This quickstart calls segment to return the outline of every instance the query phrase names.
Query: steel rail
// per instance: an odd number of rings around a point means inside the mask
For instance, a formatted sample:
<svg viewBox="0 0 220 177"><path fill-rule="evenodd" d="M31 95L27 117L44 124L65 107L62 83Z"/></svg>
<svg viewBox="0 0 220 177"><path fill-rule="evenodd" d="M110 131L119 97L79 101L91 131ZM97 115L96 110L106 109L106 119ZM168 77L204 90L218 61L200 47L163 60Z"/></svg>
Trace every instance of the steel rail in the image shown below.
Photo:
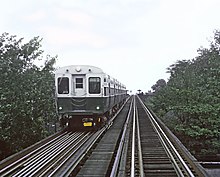
<svg viewBox="0 0 220 177"><path fill-rule="evenodd" d="M136 120L136 111L135 106L136 108L136 102L134 98L133 113L133 121L132 136L132 145L131 160L131 177L135 177L135 136Z"/></svg>
<svg viewBox="0 0 220 177"><path fill-rule="evenodd" d="M175 147L177 147L178 150L181 155L184 159L188 163L190 167L195 173L197 175L201 177L209 176L209 175L205 169L189 151L174 134L170 131L160 119L158 119L156 115L152 112L151 112L152 114L164 130L164 132L167 132L167 135L168 137L172 142Z"/></svg>
<svg viewBox="0 0 220 177"><path fill-rule="evenodd" d="M77 134L73 134L66 139L65 140L64 142L59 142L61 143L57 144L51 149L50 150L46 149L46 152L44 151L41 152L40 156L39 156L36 158L30 160L30 162L26 162L26 163L22 165L25 167L13 176L29 176L34 173L36 172L33 172L39 170L50 161L56 157L61 153L62 153L63 148L66 148L72 144L72 143L69 142L73 142L75 141L79 138L83 136L83 134L75 133ZM76 137L77 139L75 139Z"/></svg>
<svg viewBox="0 0 220 177"><path fill-rule="evenodd" d="M63 153L65 152L61 152L62 148L66 147L70 144L71 141L69 137L64 141L62 141L60 145L56 140L59 140L59 136L51 141L55 143L52 146L49 142L40 147L28 154L23 158L16 161L20 164L9 171L6 175L8 175L14 172L14 176L25 176L38 175L42 173L43 172L36 172L44 166L45 166L47 161L54 161L52 157L58 156L59 153ZM78 153L77 162L71 163L71 165L69 169L71 169L75 168L78 164L86 154L93 145L98 138L109 128L109 124L107 127L103 127L102 129L95 133L97 135L93 137L95 138L89 139L87 143L86 141L86 145L84 148L83 153ZM113 121L114 119L119 113L123 108L124 104L114 117L110 120ZM17 163L14 163L9 166L7 166L7 170L8 169ZM66 174L70 174L72 172L68 169L68 173L66 170ZM15 172L17 168L21 168L20 171ZM55 150L53 152L53 146ZM66 136L67 134L64 133ZM127 102L128 98L126 101ZM48 149L43 149L46 148Z"/></svg>
<svg viewBox="0 0 220 177"><path fill-rule="evenodd" d="M103 127L103 128L99 130L96 132L95 133L86 143L85 146L82 147L80 153L79 151L77 155L76 153L73 159L72 157L72 161L71 161L63 172L57 175L53 174L49 175L52 176L57 176L68 177L77 166L87 154L96 142L103 134L106 131L107 127Z"/></svg>
<svg viewBox="0 0 220 177"><path fill-rule="evenodd" d="M114 162L111 172L110 177L116 177L118 172L119 164L122 153L122 152L124 146L125 140L125 136L127 132L130 119L131 115L132 107L134 99L133 97L131 104L130 105L130 106L128 114L126 120L123 130L123 131L120 141L116 156Z"/></svg>
<svg viewBox="0 0 220 177"><path fill-rule="evenodd" d="M83 150L82 149L83 154L79 154L77 158L76 156L76 160L73 160L71 164L68 166L71 168L66 169L66 171L59 175L62 176L66 176L66 177L70 175L72 173L70 172L74 170L79 163L86 155L95 143L107 129L109 129L112 124L112 123L123 109L126 104L130 98L131 97L127 98L123 105L121 107L114 116L110 119L109 123L110 125L104 127L99 131L95 133L98 134L93 137L95 137L94 139L90 139L87 146L85 146Z"/></svg>
<svg viewBox="0 0 220 177"><path fill-rule="evenodd" d="M168 153L174 164L175 168L180 176L185 176L182 171L183 170L187 175L188 176L193 177L195 176L192 172L188 166L182 158L178 152L172 144L171 142L166 135L162 129L154 118L150 112L139 97L140 96L137 96L141 104L145 111L149 116L150 120L155 128L155 130L160 134L158 134L161 140L166 148L166 150ZM177 157L179 163L181 164L182 170L180 169L178 164L177 163L175 159L176 156L176 159ZM172 152L170 152L170 148L172 150ZM172 155L174 152L175 156ZM167 147L171 147L169 148Z"/></svg>
<svg viewBox="0 0 220 177"><path fill-rule="evenodd" d="M40 159L44 158L47 153L51 153L53 149L54 149L60 145L61 144L62 146L65 142L66 144L66 141L70 141L70 138L68 138L74 136L75 139L76 135L77 134L73 134L70 136L67 135L65 136L60 139L58 139L58 141L53 143L53 144L50 145L45 147L47 149L43 149L38 152L37 153L33 155L34 156L28 159L24 162L23 163L23 164L21 165L26 166L32 162L33 163L34 163Z"/></svg>
<svg viewBox="0 0 220 177"><path fill-rule="evenodd" d="M8 176L10 174L22 165L24 164L27 159L31 156L45 147L55 142L63 136L64 136L68 133L66 132L65 132L61 134L55 138L46 143L34 150L27 154L21 158L8 165L2 169L0 171L0 176L5 177L3 176Z"/></svg>
<svg viewBox="0 0 220 177"><path fill-rule="evenodd" d="M68 166L72 168L68 169L62 173L59 173L54 176L66 176L70 175L71 171L74 169L76 169L76 170L72 172L75 174L79 174L81 173L77 171L76 166L77 168L78 164L84 157L88 152L93 145L95 143L91 144L91 142L95 142L97 140L93 140L91 139L88 141L92 141L87 143L92 145L88 145L91 147L85 147L85 153L83 149L81 149L84 153L82 156L79 152L78 157L77 156L75 160L74 158L71 163L70 162ZM123 109L124 107L127 103L130 98L128 98L123 105L118 111L111 119L110 122L111 122L117 118L119 114ZM108 124L107 126L102 128L103 133L102 131L99 136L95 139L100 139L99 137L102 136L104 132L106 132L107 128L108 130L109 128ZM111 173L110 169L108 173L106 170L106 174L110 175L110 171ZM85 167L87 165L86 161L85 163ZM90 159L90 157L86 158L89 159ZM80 159L78 161L77 157L78 158ZM103 139L99 140L102 141L102 140ZM83 169L83 167L80 168ZM97 133L99 133L98 131ZM98 144L97 146L99 146ZM107 133L108 135L108 132ZM109 162L110 164L110 161Z"/></svg>
<svg viewBox="0 0 220 177"><path fill-rule="evenodd" d="M48 170L53 169L53 170L54 171L47 176L53 176L64 164L68 161L70 157L74 155L82 146L93 134L92 133L90 134L88 133L85 138L85 139L82 140L81 144L79 144L79 142L75 145L80 145L75 148L77 149L71 150L73 149L69 149L66 153L61 156L63 157L60 157L60 160L64 160L55 168L54 169L52 168L56 165L53 164L49 167L47 171L46 171L42 174L39 176L43 176L45 172L50 171ZM65 156L68 155L67 157Z"/></svg>
<svg viewBox="0 0 220 177"><path fill-rule="evenodd" d="M79 137L79 139L75 140L74 139L68 144L66 149L62 152L60 152L58 156L56 153L56 159L52 160L54 159L48 159L48 161L52 163L54 166L54 162L55 160L57 164L58 162L63 160L64 158L65 160L65 155L74 150L74 148L77 148L78 150L78 145L81 146L87 139L89 134L90 134L89 132L84 135ZM35 175L36 173L38 177L39 172L41 174L43 173L41 172L42 170L44 174L48 169L48 167L47 167L49 164L50 163L46 164L42 164L41 163L40 168L39 168L31 173L31 174L27 176L30 177L28 176L32 177L30 176L37 176ZM69 148L70 147L72 148Z"/></svg>
<svg viewBox="0 0 220 177"><path fill-rule="evenodd" d="M146 175L144 174L143 161L142 153L141 142L140 134L139 119L138 114L136 114L136 119L137 129L137 139L138 143L137 141L138 145L138 153L139 165L139 169L140 175L138 176L143 177ZM137 107L136 108L136 113L138 112Z"/></svg>
<svg viewBox="0 0 220 177"><path fill-rule="evenodd" d="M171 162L172 162L176 172L177 172L178 176L183 177L184 177L184 175L175 159L175 158L167 145L164 139L163 138L160 133L161 133L153 123L151 120L150 120L154 129L156 132L166 152L170 158Z"/></svg>
<svg viewBox="0 0 220 177"><path fill-rule="evenodd" d="M65 164L68 159L76 153L76 151L78 151L81 147L93 134L94 133L87 133L85 136L85 138L75 143L74 146L76 146L76 149L72 149L73 147L72 148L67 150L60 158L56 160L56 164L53 164L48 167L44 172L39 175L39 177L41 176L45 176L47 172L48 173L52 168L53 170L54 171L48 176L52 176L53 173L54 173L61 167ZM58 165L59 166L55 168L55 167L60 160L62 162Z"/></svg>

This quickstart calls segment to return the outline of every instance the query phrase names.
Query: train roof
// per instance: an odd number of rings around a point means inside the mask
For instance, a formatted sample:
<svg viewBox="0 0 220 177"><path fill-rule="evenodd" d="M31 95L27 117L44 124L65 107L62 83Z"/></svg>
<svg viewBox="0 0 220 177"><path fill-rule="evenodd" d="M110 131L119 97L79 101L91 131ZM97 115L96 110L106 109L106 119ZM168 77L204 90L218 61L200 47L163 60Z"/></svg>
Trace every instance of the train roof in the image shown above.
<svg viewBox="0 0 220 177"><path fill-rule="evenodd" d="M82 73L86 74L87 73L97 73L104 74L103 70L97 67L89 65L69 65L71 66L66 66L58 68L55 72L55 74L62 73L60 74L68 72L72 74L78 73Z"/></svg>
<svg viewBox="0 0 220 177"><path fill-rule="evenodd" d="M55 74L60 75L65 73L74 74L85 74L92 73L101 74L105 74L111 81L115 81L113 82L119 84L122 86L126 88L124 84L120 83L119 81L105 73L101 68L90 65L71 65L67 66L61 67L57 69L56 68Z"/></svg>

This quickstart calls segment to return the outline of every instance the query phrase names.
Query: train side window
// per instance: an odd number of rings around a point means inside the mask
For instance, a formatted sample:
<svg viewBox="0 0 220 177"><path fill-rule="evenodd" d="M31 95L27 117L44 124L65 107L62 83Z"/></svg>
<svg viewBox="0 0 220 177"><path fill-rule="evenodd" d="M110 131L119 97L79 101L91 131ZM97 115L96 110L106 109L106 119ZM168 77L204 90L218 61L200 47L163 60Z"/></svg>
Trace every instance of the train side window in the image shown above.
<svg viewBox="0 0 220 177"><path fill-rule="evenodd" d="M100 77L90 77L89 80L89 93L92 94L100 94L101 90L101 81Z"/></svg>
<svg viewBox="0 0 220 177"><path fill-rule="evenodd" d="M107 87L104 87L104 96L107 96Z"/></svg>
<svg viewBox="0 0 220 177"><path fill-rule="evenodd" d="M61 94L69 94L69 78L67 77L61 77L59 78L58 79L58 93Z"/></svg>
<svg viewBox="0 0 220 177"><path fill-rule="evenodd" d="M108 87L109 89L109 95L111 95L110 90L110 82Z"/></svg>
<svg viewBox="0 0 220 177"><path fill-rule="evenodd" d="M76 84L75 88L83 88L83 78L76 78L75 82L76 80Z"/></svg>

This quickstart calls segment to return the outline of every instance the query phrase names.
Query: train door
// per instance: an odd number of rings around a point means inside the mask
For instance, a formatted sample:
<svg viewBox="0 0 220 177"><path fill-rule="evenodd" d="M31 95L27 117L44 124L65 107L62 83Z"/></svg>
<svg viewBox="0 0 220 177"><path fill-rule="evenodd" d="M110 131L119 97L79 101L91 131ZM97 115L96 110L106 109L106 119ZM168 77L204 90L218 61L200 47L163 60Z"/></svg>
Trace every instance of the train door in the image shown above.
<svg viewBox="0 0 220 177"><path fill-rule="evenodd" d="M85 75L74 75L72 76L73 88L73 95L76 96L86 96L86 80Z"/></svg>

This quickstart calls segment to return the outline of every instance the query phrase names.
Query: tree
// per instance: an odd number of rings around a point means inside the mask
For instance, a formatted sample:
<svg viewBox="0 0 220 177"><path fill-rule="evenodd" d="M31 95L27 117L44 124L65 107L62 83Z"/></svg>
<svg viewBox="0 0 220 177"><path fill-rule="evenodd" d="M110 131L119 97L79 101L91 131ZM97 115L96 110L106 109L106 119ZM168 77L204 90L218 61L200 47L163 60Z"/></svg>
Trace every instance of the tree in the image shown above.
<svg viewBox="0 0 220 177"><path fill-rule="evenodd" d="M214 35L214 42L212 42L209 49L201 48L198 51L199 55L192 60L186 60L178 61L167 69L170 75L167 85L155 93L152 102L154 111L161 114L161 116L172 112L172 114L175 118L175 123L172 124L176 134L180 136L184 139L184 143L197 155L206 154L214 154L220 152L220 110L220 68L220 32L216 31Z"/></svg>
<svg viewBox="0 0 220 177"><path fill-rule="evenodd" d="M43 40L38 37L31 39L28 43L22 44L23 39L17 39L16 36L11 36L7 33L5 33L0 36L0 73L1 77L0 84L0 140L4 145L1 149L1 156L3 157L20 150L44 138L48 133L46 130L45 126L48 122L55 121L56 117L55 113L54 96L53 97L54 87L53 66L57 57L47 56L44 66L38 67L35 63L43 58L43 53L40 42ZM10 149L6 153L4 149Z"/></svg>
<svg viewBox="0 0 220 177"><path fill-rule="evenodd" d="M163 79L159 79L156 83L156 84L151 87L152 89L152 91L153 89L155 93L156 92L160 90L162 88L166 86L166 81Z"/></svg>

